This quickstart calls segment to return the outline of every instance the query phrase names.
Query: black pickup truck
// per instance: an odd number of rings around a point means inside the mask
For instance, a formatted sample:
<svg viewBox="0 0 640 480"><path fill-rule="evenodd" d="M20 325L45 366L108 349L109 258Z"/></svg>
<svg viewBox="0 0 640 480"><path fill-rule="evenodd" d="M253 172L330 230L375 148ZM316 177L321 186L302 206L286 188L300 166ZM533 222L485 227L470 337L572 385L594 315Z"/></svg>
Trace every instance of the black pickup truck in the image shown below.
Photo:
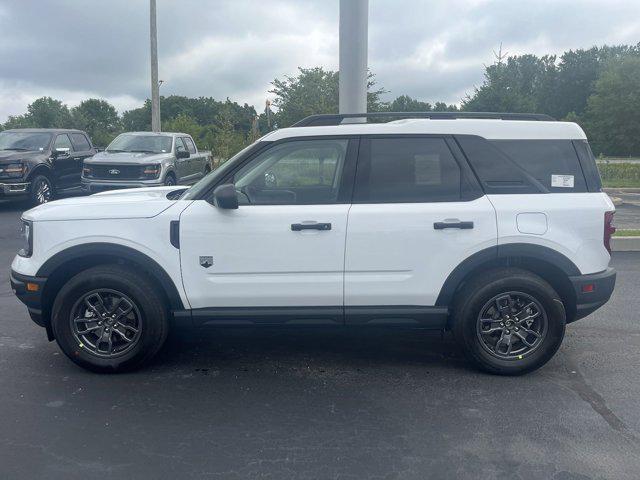
<svg viewBox="0 0 640 480"><path fill-rule="evenodd" d="M0 197L28 196L34 205L42 204L54 199L57 194L65 191L78 190L81 185L81 176L84 159L92 156L97 152L86 133L78 130L58 129L12 129L0 132Z"/></svg>

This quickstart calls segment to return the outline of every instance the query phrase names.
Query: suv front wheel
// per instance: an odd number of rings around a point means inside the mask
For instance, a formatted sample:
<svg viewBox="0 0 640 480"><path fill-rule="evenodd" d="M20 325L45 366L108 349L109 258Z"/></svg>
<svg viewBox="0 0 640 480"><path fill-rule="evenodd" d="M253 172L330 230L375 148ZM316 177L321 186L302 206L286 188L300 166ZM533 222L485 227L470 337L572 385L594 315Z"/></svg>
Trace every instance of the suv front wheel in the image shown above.
<svg viewBox="0 0 640 480"><path fill-rule="evenodd" d="M563 340L566 320L564 307L558 294L547 282L538 276L525 270L514 268L503 268L492 270L474 278L458 292L455 303L453 333L462 345L467 356L476 366L490 373L506 375L518 375L533 371L546 363L555 353Z"/></svg>
<svg viewBox="0 0 640 480"><path fill-rule="evenodd" d="M77 364L92 371L103 372L116 372L136 368L152 358L162 346L166 338L168 327L167 311L164 299L158 295L157 290L147 277L121 265L101 265L82 271L65 284L56 297L52 311L52 325L55 338L64 353Z"/></svg>

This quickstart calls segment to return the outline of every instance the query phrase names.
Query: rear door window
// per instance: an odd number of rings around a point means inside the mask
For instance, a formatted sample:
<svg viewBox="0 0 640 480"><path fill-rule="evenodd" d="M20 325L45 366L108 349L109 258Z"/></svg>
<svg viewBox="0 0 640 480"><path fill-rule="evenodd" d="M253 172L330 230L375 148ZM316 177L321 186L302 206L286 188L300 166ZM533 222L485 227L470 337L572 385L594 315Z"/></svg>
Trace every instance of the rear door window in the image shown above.
<svg viewBox="0 0 640 480"><path fill-rule="evenodd" d="M490 140L491 143L542 184L551 192L586 192L587 188L584 175L575 149L571 140Z"/></svg>
<svg viewBox="0 0 640 480"><path fill-rule="evenodd" d="M70 135L75 151L81 152L91 150L90 143L84 135L80 133L72 133Z"/></svg>
<svg viewBox="0 0 640 480"><path fill-rule="evenodd" d="M443 138L409 137L363 139L358 167L354 195L354 203L410 203L456 201L461 200L461 170Z"/></svg>
<svg viewBox="0 0 640 480"><path fill-rule="evenodd" d="M191 154L195 154L196 152L196 148L194 143L191 138L187 137L183 137L184 142L186 146L186 147Z"/></svg>

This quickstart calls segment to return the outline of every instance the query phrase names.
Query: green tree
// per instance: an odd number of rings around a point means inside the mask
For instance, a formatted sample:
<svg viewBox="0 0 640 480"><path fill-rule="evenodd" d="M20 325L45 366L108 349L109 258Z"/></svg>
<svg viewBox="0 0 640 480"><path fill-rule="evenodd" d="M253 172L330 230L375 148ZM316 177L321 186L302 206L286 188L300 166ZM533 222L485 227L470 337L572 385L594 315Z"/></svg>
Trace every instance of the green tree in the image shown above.
<svg viewBox="0 0 640 480"><path fill-rule="evenodd" d="M537 112L536 89L546 75L545 68L548 64L548 59L541 59L533 55L528 55L509 57L504 62L504 58L498 53L496 63L485 68L485 79L482 85L474 90L473 94L465 98L462 103L462 109L467 111L502 112Z"/></svg>
<svg viewBox="0 0 640 480"><path fill-rule="evenodd" d="M180 114L173 119L169 120L163 122L162 127L163 131L170 132L176 132L185 133L191 135L199 149L205 147L202 143L201 135L204 129L198 124L194 118L186 114Z"/></svg>
<svg viewBox="0 0 640 480"><path fill-rule="evenodd" d="M74 127L85 131L89 134L95 146L102 147L106 147L121 130L121 122L115 107L104 100L98 99L88 99L81 102L78 106L73 108L71 112Z"/></svg>
<svg viewBox="0 0 640 480"><path fill-rule="evenodd" d="M141 107L126 111L122 115L122 126L124 131L151 131L151 103L148 98Z"/></svg>
<svg viewBox="0 0 640 480"><path fill-rule="evenodd" d="M595 85L595 92L588 98L584 122L596 153L600 153L623 156L640 154L640 56L630 55L616 62L610 64L609 68L601 74Z"/></svg>
<svg viewBox="0 0 640 480"><path fill-rule="evenodd" d="M274 117L279 127L287 127L308 115L338 113L338 101L339 81L338 72L325 70L321 67L314 68L299 68L297 77L285 76L284 80L276 79L272 82L272 89L268 92L276 95L273 104L278 110ZM374 75L370 73L368 79L367 107L370 112L386 110L386 105L380 98L386 91L381 88L375 88L376 83Z"/></svg>
<svg viewBox="0 0 640 480"><path fill-rule="evenodd" d="M420 101L411 97L407 95L400 95L388 104L388 110L392 112L427 112L433 110L433 106L429 103Z"/></svg>
<svg viewBox="0 0 640 480"><path fill-rule="evenodd" d="M42 97L37 99L27 107L27 117L32 125L39 128L71 128L73 124L72 118L68 107L60 101L47 97Z"/></svg>

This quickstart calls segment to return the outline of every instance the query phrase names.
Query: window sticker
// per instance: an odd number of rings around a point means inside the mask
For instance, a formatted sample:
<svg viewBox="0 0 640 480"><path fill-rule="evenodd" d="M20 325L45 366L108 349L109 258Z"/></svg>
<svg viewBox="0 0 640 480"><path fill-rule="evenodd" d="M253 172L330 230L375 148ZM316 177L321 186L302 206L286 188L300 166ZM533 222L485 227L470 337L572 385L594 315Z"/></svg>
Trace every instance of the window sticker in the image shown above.
<svg viewBox="0 0 640 480"><path fill-rule="evenodd" d="M574 188L574 175L562 175L552 174L551 179L551 187L570 188Z"/></svg>

